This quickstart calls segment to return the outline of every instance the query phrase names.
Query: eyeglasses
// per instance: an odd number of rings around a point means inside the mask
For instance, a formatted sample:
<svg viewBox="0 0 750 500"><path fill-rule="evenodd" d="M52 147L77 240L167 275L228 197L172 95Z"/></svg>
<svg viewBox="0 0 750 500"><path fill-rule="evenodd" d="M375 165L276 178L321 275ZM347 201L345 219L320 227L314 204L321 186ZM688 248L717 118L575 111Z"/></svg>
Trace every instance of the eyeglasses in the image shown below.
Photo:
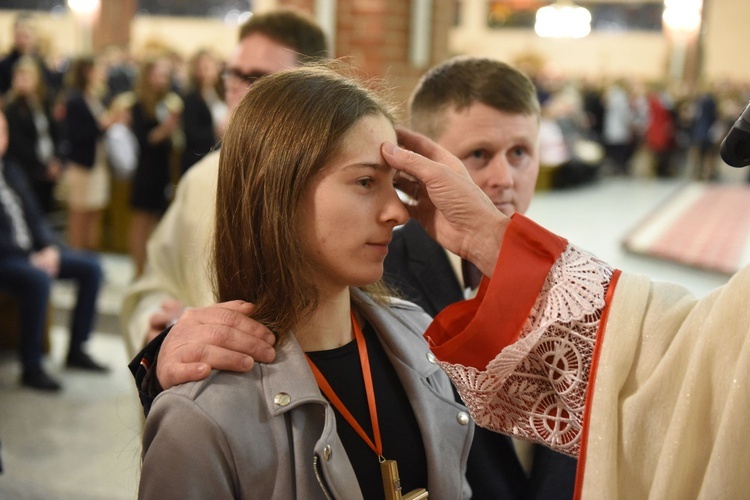
<svg viewBox="0 0 750 500"><path fill-rule="evenodd" d="M244 73L239 70L235 68L228 68L223 71L222 75L225 80L231 80L240 81L244 83L249 86L251 85L260 78L267 75L267 73L258 71L253 71L248 73Z"/></svg>

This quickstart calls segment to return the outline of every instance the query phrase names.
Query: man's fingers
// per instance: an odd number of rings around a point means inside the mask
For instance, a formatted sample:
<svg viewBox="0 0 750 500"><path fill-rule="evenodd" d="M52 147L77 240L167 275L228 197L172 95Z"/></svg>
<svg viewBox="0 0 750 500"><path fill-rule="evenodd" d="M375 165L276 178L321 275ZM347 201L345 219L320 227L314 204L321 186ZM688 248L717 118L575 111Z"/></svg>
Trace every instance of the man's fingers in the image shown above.
<svg viewBox="0 0 750 500"><path fill-rule="evenodd" d="M424 165L431 163L431 161L409 150L400 147L390 142L385 142L382 147L382 153L388 164L392 167L399 171L404 172L424 182Z"/></svg>
<svg viewBox="0 0 750 500"><path fill-rule="evenodd" d="M183 323L188 328L195 325L204 325L203 328L196 328L191 336L186 331L182 340L190 340L194 336L198 336L195 340L229 349L233 349L258 357L257 353L245 351L247 347L255 344L254 340L258 339L269 346L275 345L276 338L268 328L254 320L246 315L254 310L254 305L247 303L237 304L223 303L213 307L186 310L179 323ZM222 306L232 304L227 307Z"/></svg>
<svg viewBox="0 0 750 500"><path fill-rule="evenodd" d="M157 365L157 377L162 388L167 389L180 384L205 379L210 370L210 366L205 363L183 363L181 364L170 364L163 368L161 365Z"/></svg>
<svg viewBox="0 0 750 500"><path fill-rule="evenodd" d="M463 173L465 169L462 163L452 154L446 150L440 145L431 139L423 135L404 128L397 128L398 143L399 142L400 147L420 155L411 160L417 163L420 156L437 163L448 166L453 170L457 172Z"/></svg>
<svg viewBox="0 0 750 500"><path fill-rule="evenodd" d="M206 377L211 369L223 370L239 372L246 372L253 368L255 361L253 357L234 351L210 345L196 345L182 346L182 362L176 362L157 364L157 377L162 387L166 389L173 386L191 381L201 380Z"/></svg>
<svg viewBox="0 0 750 500"><path fill-rule="evenodd" d="M165 389L184 383L204 379L212 369L240 372L246 372L252 369L256 360L251 356L234 351L214 346L193 344L189 346L182 346L181 356L184 359L180 362L157 363L157 377L161 386ZM267 361L272 361L273 357Z"/></svg>
<svg viewBox="0 0 750 500"><path fill-rule="evenodd" d="M254 365L255 361L254 357L239 352L210 345L203 346L202 353L200 357L200 361L205 363L214 369L241 372L249 371Z"/></svg>
<svg viewBox="0 0 750 500"><path fill-rule="evenodd" d="M425 136L411 131L404 128L400 127L396 129L397 135L397 139L400 146L410 151L414 151L428 158L435 159L440 153L441 148L433 141L432 141Z"/></svg>
<svg viewBox="0 0 750 500"><path fill-rule="evenodd" d="M275 351L273 345L276 339L266 328L254 321L249 320L237 328L213 325L204 325L202 328L206 337L197 339L196 346L202 346L205 352L197 353L198 357L190 357L187 361L206 361L214 368L223 369L218 366L214 365L212 361L217 358L211 355L215 349L222 351L231 352L239 356L249 356L259 361L270 362L275 358Z"/></svg>
<svg viewBox="0 0 750 500"><path fill-rule="evenodd" d="M209 307L210 308L220 308L234 310L246 314L253 311L255 309L255 305L250 302L239 300L234 300L232 301L222 302Z"/></svg>
<svg viewBox="0 0 750 500"><path fill-rule="evenodd" d="M416 152L404 149L391 143L385 142L382 147L381 151L387 163L399 172L403 172L419 180L420 191L426 186L428 190L433 188L435 184L443 184L454 178L462 176L470 180L469 176L462 163L454 157L449 158L444 161L435 161ZM412 194L397 184L397 188L410 195ZM400 178L396 181L401 184L410 182Z"/></svg>

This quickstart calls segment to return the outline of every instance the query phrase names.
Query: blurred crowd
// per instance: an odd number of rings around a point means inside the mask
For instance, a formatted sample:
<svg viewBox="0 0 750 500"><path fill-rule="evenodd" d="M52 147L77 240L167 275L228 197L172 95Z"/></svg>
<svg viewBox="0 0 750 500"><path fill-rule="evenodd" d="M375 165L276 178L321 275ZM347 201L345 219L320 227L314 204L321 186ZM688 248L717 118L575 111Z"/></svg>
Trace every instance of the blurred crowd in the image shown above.
<svg viewBox="0 0 750 500"><path fill-rule="evenodd" d="M3 334L17 330L11 337L17 340L22 367L21 384L37 390L60 391L63 386L43 368L42 355L49 322L51 281L61 279L77 282L75 304L72 310L66 367L104 373L109 369L90 357L85 347L96 318L96 305L103 274L99 256L102 251L126 251L132 256L136 277L144 270L147 239L171 201L173 191L182 174L217 144L226 120L221 59L206 49L185 60L163 46L148 47L137 61L114 47L96 56L78 56L54 62L45 57L31 15L19 14L13 23L13 45L0 59L0 251L0 317L18 316L16 325L3 327Z"/></svg>
<svg viewBox="0 0 750 500"><path fill-rule="evenodd" d="M52 223L64 229L67 242L74 249L99 251L102 244L102 216L117 195L121 198L124 185L127 192L124 207L128 212L127 245L138 275L142 271L145 260L145 247L148 236L169 204L174 186L182 174L216 145L226 122L221 59L209 50L201 50L187 60L167 48L156 44L146 48L137 61L118 48L108 48L99 55L75 57L53 64L44 58L39 46L32 17L22 14L15 19L12 46L0 59L0 101L9 124L9 143L6 158L21 166L39 204Z"/></svg>
<svg viewBox="0 0 750 500"><path fill-rule="evenodd" d="M216 146L227 120L222 59L209 50L200 50L187 60L167 45L146 47L137 58L113 46L95 57L83 56L52 62L44 58L30 15L20 14L14 23L13 44L0 60L0 99L8 120L10 137L7 156L21 165L44 212L64 230L70 247L98 251L102 246L102 216L115 197L127 212L127 248L138 276L143 271L147 238L168 206L174 186L185 171ZM543 108L540 131L541 187L562 188L588 183L602 176L631 176L682 177L705 181L717 180L718 148L722 139L750 97L750 86L725 83L707 84L697 89L636 80L586 81L523 68L535 81Z"/></svg>
<svg viewBox="0 0 750 500"><path fill-rule="evenodd" d="M601 175L620 176L647 176L663 178L679 177L701 181L719 181L719 149L721 142L750 99L750 85L725 82L700 84L695 90L682 83L675 85L631 79L617 79L607 82L568 79L539 72L534 78L543 108L540 135L541 166L554 169L553 187L565 187L587 181Z"/></svg>

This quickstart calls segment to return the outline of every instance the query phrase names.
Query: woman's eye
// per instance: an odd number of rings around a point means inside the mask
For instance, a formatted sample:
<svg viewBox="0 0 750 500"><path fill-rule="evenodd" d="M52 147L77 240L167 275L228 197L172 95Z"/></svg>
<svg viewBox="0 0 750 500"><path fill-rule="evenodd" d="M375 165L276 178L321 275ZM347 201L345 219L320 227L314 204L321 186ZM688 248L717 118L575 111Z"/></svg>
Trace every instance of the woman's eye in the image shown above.
<svg viewBox="0 0 750 500"><path fill-rule="evenodd" d="M374 181L370 178L361 178L356 181L357 184L362 187L370 187Z"/></svg>
<svg viewBox="0 0 750 500"><path fill-rule="evenodd" d="M487 157L487 154L485 150L478 149L471 152L469 155L470 158L479 159L483 159Z"/></svg>

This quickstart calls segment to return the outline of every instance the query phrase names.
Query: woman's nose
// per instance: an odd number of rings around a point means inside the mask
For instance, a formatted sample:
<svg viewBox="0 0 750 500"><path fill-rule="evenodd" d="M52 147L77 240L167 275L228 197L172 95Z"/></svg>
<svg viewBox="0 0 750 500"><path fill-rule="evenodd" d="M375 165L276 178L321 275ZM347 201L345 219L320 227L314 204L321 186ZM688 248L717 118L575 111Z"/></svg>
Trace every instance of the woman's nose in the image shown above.
<svg viewBox="0 0 750 500"><path fill-rule="evenodd" d="M394 226L400 225L406 223L409 218L408 212L395 189L391 189L387 195L386 206L384 212L384 220L393 222Z"/></svg>

